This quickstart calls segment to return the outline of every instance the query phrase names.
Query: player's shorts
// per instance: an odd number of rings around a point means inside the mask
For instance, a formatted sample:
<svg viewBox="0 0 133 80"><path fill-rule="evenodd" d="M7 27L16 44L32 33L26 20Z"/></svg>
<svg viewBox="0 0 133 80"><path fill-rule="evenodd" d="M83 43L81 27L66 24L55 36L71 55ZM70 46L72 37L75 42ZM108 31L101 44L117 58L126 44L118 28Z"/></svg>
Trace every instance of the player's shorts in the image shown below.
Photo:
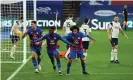
<svg viewBox="0 0 133 80"><path fill-rule="evenodd" d="M89 47L89 41L84 41L82 42L83 46L84 49L88 49Z"/></svg>
<svg viewBox="0 0 133 80"><path fill-rule="evenodd" d="M80 58L84 58L85 56L83 54L83 50L78 51L74 50L72 50L71 52L70 50L69 59L73 59L77 58L77 56Z"/></svg>
<svg viewBox="0 0 133 80"><path fill-rule="evenodd" d="M36 53L37 55L41 55L41 48L42 50L41 46L37 46L39 47L30 47L31 51L37 52Z"/></svg>
<svg viewBox="0 0 133 80"><path fill-rule="evenodd" d="M20 40L19 36L11 35L10 36L11 40L12 38L12 43L14 43Z"/></svg>
<svg viewBox="0 0 133 80"><path fill-rule="evenodd" d="M48 56L51 58L53 58L59 56L59 50L58 49L50 50L47 49Z"/></svg>
<svg viewBox="0 0 133 80"><path fill-rule="evenodd" d="M112 38L111 43L112 47L115 47L113 46L118 45L118 38Z"/></svg>

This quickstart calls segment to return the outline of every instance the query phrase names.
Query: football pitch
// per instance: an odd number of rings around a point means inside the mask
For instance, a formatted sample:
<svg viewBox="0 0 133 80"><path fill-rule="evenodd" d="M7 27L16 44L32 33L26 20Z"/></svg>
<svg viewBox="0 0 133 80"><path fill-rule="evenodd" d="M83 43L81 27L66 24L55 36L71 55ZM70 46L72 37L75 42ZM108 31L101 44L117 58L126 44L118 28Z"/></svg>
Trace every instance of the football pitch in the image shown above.
<svg viewBox="0 0 133 80"><path fill-rule="evenodd" d="M129 38L128 40L124 38L120 33L119 37L119 41L118 58L121 64L118 64L110 63L111 47L111 45L108 39L106 31L98 31L98 30L92 32L92 36L97 40L96 44L95 42L89 47L88 54L86 62L87 71L91 74L87 75L83 75L82 72L81 64L79 60L74 60L72 65L71 67L71 71L70 75L66 75L67 61L67 60L63 58L61 59L62 69L63 76L59 76L57 71L55 72L53 71L51 63L46 51L46 46L45 44L42 48L42 54L41 58L42 58L41 62L42 70L41 69L40 73L34 73L34 67L33 67L31 59L25 64L23 68L11 79L14 80L133 80L133 31L126 31L126 35L127 34ZM5 64L7 63L2 63L1 66L1 79L4 80L5 80L11 76L21 64L15 63L17 64L13 63ZM62 51L66 51L66 45L61 41L59 41L60 49L59 49L62 53ZM58 30L58 33L61 34L61 30ZM28 57L30 56L30 53L27 53ZM46 31L45 32L46 34Z"/></svg>

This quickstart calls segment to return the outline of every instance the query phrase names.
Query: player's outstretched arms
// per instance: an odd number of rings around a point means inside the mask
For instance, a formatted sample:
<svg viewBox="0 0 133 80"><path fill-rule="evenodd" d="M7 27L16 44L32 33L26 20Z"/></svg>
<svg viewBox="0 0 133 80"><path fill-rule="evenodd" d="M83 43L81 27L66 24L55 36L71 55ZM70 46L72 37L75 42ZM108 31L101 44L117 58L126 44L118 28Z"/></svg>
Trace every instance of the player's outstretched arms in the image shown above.
<svg viewBox="0 0 133 80"><path fill-rule="evenodd" d="M92 40L95 41L97 41L89 35L86 35L82 33L81 32L82 36L83 37L87 37Z"/></svg>
<svg viewBox="0 0 133 80"><path fill-rule="evenodd" d="M43 37L33 41L33 42L37 43L35 42L39 42L45 39L46 38L45 34Z"/></svg>
<svg viewBox="0 0 133 80"><path fill-rule="evenodd" d="M65 43L69 45L72 45L72 43L68 41L65 37L63 37L59 36L61 37L60 40L61 40Z"/></svg>
<svg viewBox="0 0 133 80"><path fill-rule="evenodd" d="M76 45L71 43L65 38L61 37L63 38L61 40L65 43L74 47L76 47Z"/></svg>
<svg viewBox="0 0 133 80"><path fill-rule="evenodd" d="M97 42L95 39L88 35L87 36L88 38L96 42Z"/></svg>

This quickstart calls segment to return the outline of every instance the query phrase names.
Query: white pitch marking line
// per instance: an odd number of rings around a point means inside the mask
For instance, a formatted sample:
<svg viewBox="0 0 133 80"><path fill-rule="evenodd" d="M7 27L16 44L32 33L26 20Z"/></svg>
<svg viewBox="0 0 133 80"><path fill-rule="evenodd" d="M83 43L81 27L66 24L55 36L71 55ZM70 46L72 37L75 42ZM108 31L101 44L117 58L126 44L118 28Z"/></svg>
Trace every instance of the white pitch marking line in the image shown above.
<svg viewBox="0 0 133 80"><path fill-rule="evenodd" d="M28 57L28 58L25 63L21 64L16 71L7 78L7 80L11 80L14 76L15 78L15 76L24 66L31 58L33 56Z"/></svg>
<svg viewBox="0 0 133 80"><path fill-rule="evenodd" d="M12 75L8 77L7 80L11 80L14 76L15 78L15 76L25 65L32 57L31 55L30 57L28 57L27 61L18 67L18 69L12 74L10 74ZM46 41L42 44L44 45L46 42Z"/></svg>

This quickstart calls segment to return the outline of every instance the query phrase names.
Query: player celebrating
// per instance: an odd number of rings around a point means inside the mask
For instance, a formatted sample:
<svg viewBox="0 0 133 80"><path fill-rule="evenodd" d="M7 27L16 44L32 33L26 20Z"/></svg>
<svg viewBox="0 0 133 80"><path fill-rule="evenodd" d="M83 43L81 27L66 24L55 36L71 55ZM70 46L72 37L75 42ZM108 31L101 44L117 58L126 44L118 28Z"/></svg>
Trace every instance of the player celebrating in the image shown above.
<svg viewBox="0 0 133 80"><path fill-rule="evenodd" d="M17 20L16 22L12 27L11 29L10 36L11 37L13 46L12 45L10 56L11 59L15 59L14 54L15 53L18 42L20 39L19 35L20 36L21 35L21 31L20 30L22 26L23 22L23 17L20 17L18 22Z"/></svg>
<svg viewBox="0 0 133 80"><path fill-rule="evenodd" d="M118 21L119 19L117 15L114 16L114 21L108 25L107 30L108 38L111 42L112 46L111 58L111 62L119 63L117 56L118 42L118 40L119 30L125 38L128 39L127 35L124 33L121 27L119 22ZM110 30L112 30L111 33L110 35Z"/></svg>
<svg viewBox="0 0 133 80"><path fill-rule="evenodd" d="M48 55L51 60L52 66L53 64L53 69L56 70L56 66L54 61L54 57L55 57L57 62L58 70L59 75L62 75L61 69L61 65L59 57L59 52L57 46L58 39L59 40L61 40L69 45L73 45L71 43L61 37L59 34L55 33L54 34L55 27L50 27L49 31L50 32L41 38L34 41L34 42L38 42L43 40L46 39L47 43L47 51Z"/></svg>
<svg viewBox="0 0 133 80"><path fill-rule="evenodd" d="M71 29L72 33L70 33L66 36L63 37L66 38L68 40L70 40L70 42L75 44L76 46L75 47L71 46L70 47L69 60L67 66L67 75L71 74L70 73L70 69L72 62L72 60L76 58L76 53L80 59L82 67L82 70L83 74L87 75L88 73L86 71L86 64L84 59L85 55L84 57L83 53L82 38L85 37L87 37L91 39L91 40L95 40L88 35L84 35L83 33L79 32L79 27L75 26L71 27Z"/></svg>
<svg viewBox="0 0 133 80"><path fill-rule="evenodd" d="M89 21L87 18L84 20L84 24L82 24L81 28L80 26L80 30L83 34L84 32L84 35L90 35L91 37L91 29L88 25ZM86 60L87 54L87 50L89 46L89 38L88 37L84 37L83 39L82 37L83 44L82 42L83 46L83 47L85 58Z"/></svg>
<svg viewBox="0 0 133 80"><path fill-rule="evenodd" d="M23 38L24 38L28 35L29 35L30 41L30 47L32 55L32 62L34 66L35 70L35 74L36 73L40 72L38 71L42 69L41 68L40 64L41 60L40 56L41 54L41 50L42 42L34 43L32 42L35 40L42 37L42 29L38 28L36 25L36 21L32 21L31 24L31 28L28 29L22 37Z"/></svg>

